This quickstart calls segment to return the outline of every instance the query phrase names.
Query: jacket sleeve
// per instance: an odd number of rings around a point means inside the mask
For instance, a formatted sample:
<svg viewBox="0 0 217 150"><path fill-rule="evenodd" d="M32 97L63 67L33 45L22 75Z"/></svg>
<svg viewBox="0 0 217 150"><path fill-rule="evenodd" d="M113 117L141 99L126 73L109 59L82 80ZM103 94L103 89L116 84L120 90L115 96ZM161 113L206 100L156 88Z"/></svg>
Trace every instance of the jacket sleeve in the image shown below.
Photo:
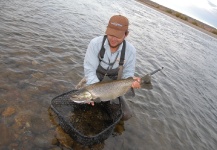
<svg viewBox="0 0 217 150"><path fill-rule="evenodd" d="M126 52L128 53L126 53L124 66L122 78L125 79L129 77L134 77L135 70L136 56L136 49L131 45L129 49L127 50L126 48Z"/></svg>
<svg viewBox="0 0 217 150"><path fill-rule="evenodd" d="M85 56L84 61L84 71L85 77L87 82L86 83L87 85L92 84L98 82L99 82L99 80L96 74L96 71L99 64L98 53L98 49L97 44L95 44L94 40L91 40L91 41L88 46Z"/></svg>

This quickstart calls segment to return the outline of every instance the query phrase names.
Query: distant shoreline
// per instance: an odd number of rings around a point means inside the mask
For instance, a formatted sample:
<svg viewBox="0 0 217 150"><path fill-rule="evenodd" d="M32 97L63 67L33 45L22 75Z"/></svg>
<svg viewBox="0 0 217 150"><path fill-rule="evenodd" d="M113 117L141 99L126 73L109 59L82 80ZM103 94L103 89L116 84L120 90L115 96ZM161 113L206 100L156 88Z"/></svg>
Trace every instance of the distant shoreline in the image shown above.
<svg viewBox="0 0 217 150"><path fill-rule="evenodd" d="M148 0L135 0L137 1L160 12L165 14L186 24L211 36L215 38L217 38L217 29L199 21L183 14L171 9L164 6L158 4L152 1Z"/></svg>

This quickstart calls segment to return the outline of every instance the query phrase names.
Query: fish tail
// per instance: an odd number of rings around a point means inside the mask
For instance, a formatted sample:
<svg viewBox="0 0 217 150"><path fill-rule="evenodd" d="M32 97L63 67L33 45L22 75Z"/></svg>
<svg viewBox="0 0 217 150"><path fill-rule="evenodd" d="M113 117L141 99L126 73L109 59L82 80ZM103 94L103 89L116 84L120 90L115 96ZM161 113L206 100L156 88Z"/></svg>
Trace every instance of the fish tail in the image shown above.
<svg viewBox="0 0 217 150"><path fill-rule="evenodd" d="M148 89L153 89L153 87L151 81L151 76L152 75L149 74L145 75L145 76L141 78L141 88Z"/></svg>
<svg viewBox="0 0 217 150"><path fill-rule="evenodd" d="M148 89L153 89L153 87L151 81L151 76L160 71L165 67L160 67L162 68L157 69L154 71L148 74L141 78L141 88Z"/></svg>

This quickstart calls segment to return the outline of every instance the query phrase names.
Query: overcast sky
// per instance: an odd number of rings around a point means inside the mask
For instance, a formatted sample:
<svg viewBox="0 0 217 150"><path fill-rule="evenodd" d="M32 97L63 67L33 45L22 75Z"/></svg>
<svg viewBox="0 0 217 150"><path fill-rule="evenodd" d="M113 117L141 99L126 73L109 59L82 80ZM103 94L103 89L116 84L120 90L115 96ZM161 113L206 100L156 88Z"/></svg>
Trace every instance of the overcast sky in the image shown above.
<svg viewBox="0 0 217 150"><path fill-rule="evenodd" d="M216 28L217 28L217 0L182 0L178 1L172 0L151 0L157 3L172 9L184 14L185 14L200 21L210 25Z"/></svg>

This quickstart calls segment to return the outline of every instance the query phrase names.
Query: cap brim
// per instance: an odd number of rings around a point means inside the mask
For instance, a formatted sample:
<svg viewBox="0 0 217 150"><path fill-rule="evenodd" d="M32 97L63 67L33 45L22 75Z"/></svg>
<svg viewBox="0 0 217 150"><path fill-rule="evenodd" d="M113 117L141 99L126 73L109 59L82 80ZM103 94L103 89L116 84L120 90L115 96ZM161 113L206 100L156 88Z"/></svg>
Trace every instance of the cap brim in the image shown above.
<svg viewBox="0 0 217 150"><path fill-rule="evenodd" d="M105 33L108 35L110 35L114 36L118 38L123 38L123 37L125 33L125 31L116 30L111 28L107 27L107 29Z"/></svg>

